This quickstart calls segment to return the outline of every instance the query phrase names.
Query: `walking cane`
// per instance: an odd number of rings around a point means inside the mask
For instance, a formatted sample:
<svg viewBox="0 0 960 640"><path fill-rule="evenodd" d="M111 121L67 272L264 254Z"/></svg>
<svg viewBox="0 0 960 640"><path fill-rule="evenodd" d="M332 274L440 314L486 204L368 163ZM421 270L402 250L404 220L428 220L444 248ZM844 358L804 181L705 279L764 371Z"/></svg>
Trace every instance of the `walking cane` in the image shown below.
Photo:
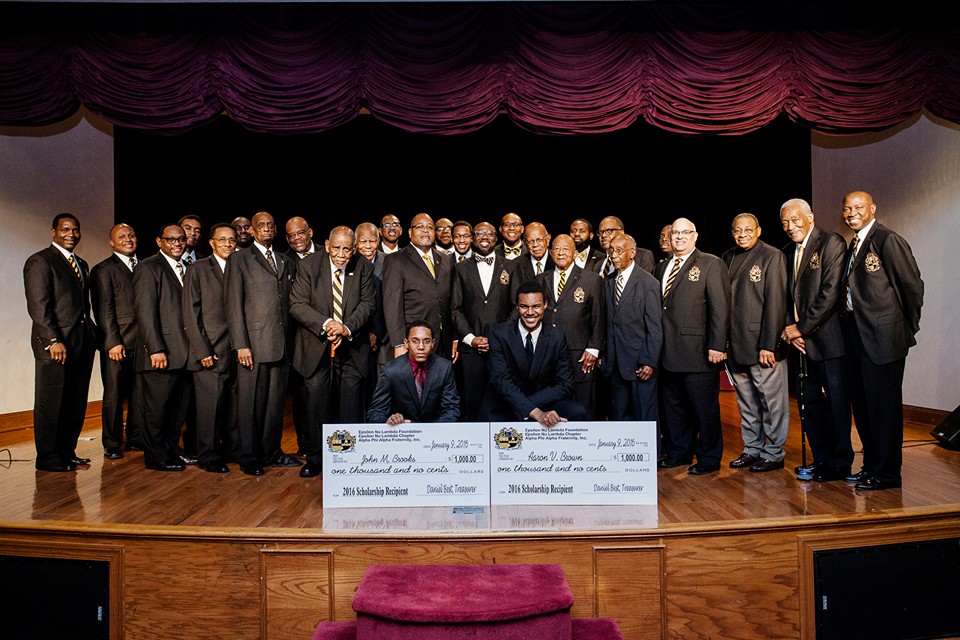
<svg viewBox="0 0 960 640"><path fill-rule="evenodd" d="M805 420L806 408L805 409L804 385L805 381L808 376L807 369L806 354L800 353L799 372L798 399L798 411L800 419L801 431L801 468L807 468L807 462L806 439ZM812 474L808 472L802 472L797 474L797 480L812 481Z"/></svg>

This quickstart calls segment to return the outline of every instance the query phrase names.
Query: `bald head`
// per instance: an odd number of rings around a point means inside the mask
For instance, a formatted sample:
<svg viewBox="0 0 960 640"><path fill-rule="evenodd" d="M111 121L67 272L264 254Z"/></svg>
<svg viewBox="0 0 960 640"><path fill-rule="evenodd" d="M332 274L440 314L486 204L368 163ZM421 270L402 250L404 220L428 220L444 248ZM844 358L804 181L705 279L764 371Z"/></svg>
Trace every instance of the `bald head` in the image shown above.
<svg viewBox="0 0 960 640"><path fill-rule="evenodd" d="M695 248L698 236L695 225L688 219L684 218L678 218L672 223L671 240L674 256L681 257L685 256L692 252Z"/></svg>
<svg viewBox="0 0 960 640"><path fill-rule="evenodd" d="M532 222L526 226L523 235L524 241L530 254L539 261L543 258L550 246L550 235L544 225L538 222Z"/></svg>
<svg viewBox="0 0 960 640"><path fill-rule="evenodd" d="M560 270L564 271L570 268L574 261L577 253L576 244L572 237L566 234L559 234L553 241L551 251L551 257L556 265Z"/></svg>

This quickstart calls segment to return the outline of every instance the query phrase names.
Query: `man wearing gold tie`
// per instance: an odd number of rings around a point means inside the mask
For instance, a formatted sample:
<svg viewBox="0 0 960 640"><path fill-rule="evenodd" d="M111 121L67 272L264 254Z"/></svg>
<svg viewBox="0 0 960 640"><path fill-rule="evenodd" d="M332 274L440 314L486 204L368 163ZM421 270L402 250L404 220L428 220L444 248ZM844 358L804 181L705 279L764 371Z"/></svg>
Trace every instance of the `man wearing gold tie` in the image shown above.
<svg viewBox="0 0 960 640"><path fill-rule="evenodd" d="M384 268L383 291L383 307L388 336L396 357L407 353L403 342L408 324L416 320L425 320L436 328L437 343L433 351L440 356L456 359L456 346L451 311L451 298L453 286L454 266L453 257L437 252L434 246L435 230L433 219L427 213L419 213L413 218L408 232L411 242L408 246L395 253L387 255Z"/></svg>
<svg viewBox="0 0 960 640"><path fill-rule="evenodd" d="M91 460L76 457L75 449L84 419L89 382L98 333L90 314L90 278L86 262L73 253L81 237L79 220L71 214L63 213L54 218L51 227L52 245L30 256L24 266L23 273L28 312L32 321L31 344L36 361L34 418L34 435L37 454L36 469L45 471L66 472L75 470L78 464L88 464Z"/></svg>
<svg viewBox="0 0 960 640"><path fill-rule="evenodd" d="M544 225L538 222L530 222L525 228L523 235L523 242L527 252L516 261L516 276L521 284L538 276L551 269L553 265L549 255L551 237Z"/></svg>
<svg viewBox="0 0 960 640"><path fill-rule="evenodd" d="M325 252L309 258L301 263L291 293L290 314L298 323L294 346L292 365L303 379L306 390L309 429L307 463L301 470L300 477L314 477L320 474L323 448L322 429L324 424L332 422L355 423L364 422L365 385L370 347L369 330L376 303L372 262L355 253L355 233L346 226L334 227L325 243Z"/></svg>

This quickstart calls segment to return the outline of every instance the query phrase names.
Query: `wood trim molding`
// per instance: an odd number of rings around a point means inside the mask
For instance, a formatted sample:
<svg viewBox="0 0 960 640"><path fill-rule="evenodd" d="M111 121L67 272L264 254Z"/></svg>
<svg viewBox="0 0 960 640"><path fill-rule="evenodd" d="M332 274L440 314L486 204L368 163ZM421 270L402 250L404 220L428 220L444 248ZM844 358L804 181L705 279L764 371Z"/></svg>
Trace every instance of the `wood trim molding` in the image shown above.
<svg viewBox="0 0 960 640"><path fill-rule="evenodd" d="M909 405L903 405L904 420L921 424L927 424L932 427L940 424L950 415L951 411L946 411Z"/></svg>
<svg viewBox="0 0 960 640"><path fill-rule="evenodd" d="M33 427L33 410L22 411L0 414L0 433L25 429ZM102 413L102 400L98 400L88 402L85 416L85 420L89 420L95 418L99 418Z"/></svg>

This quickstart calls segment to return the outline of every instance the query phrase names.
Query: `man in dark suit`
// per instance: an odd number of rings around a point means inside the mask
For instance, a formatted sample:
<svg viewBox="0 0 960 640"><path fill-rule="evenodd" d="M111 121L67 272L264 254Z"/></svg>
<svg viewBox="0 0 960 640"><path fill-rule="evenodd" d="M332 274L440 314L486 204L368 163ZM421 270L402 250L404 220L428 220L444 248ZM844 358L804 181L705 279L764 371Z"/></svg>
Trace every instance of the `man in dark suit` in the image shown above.
<svg viewBox="0 0 960 640"><path fill-rule="evenodd" d="M110 245L114 254L93 267L89 274L92 282L93 307L103 338L100 348L100 378L103 383L103 399L101 419L104 458L115 460L123 457L123 401L127 401L127 447L140 449L140 420L133 409L143 404L133 400L134 377L133 359L137 342L137 324L134 316L133 299L133 271L137 265L137 235L129 224L119 224L110 229Z"/></svg>
<svg viewBox="0 0 960 640"><path fill-rule="evenodd" d="M659 418L656 371L659 366L663 342L660 288L656 279L635 263L636 244L631 235L623 234L610 241L609 254L618 271L616 275L605 279L606 318L606 338L601 374L610 380L611 396L610 419L620 421L634 420L658 422Z"/></svg>
<svg viewBox="0 0 960 640"><path fill-rule="evenodd" d="M519 286L516 293L516 304L519 321L509 320L492 327L489 338L489 382L480 417L481 421L519 421L531 419L546 427L552 427L561 422L586 419L586 409L573 399L574 386L567 345L562 331L543 324L542 320L547 307L546 297L539 282L529 281Z"/></svg>
<svg viewBox="0 0 960 640"><path fill-rule="evenodd" d="M841 236L816 226L814 214L807 202L801 199L790 199L781 206L780 216L783 228L792 241L785 248L788 296L785 328L780 338L794 347L799 361L798 393L802 395L804 407L802 423L813 454L813 466L795 468L799 479L821 481L841 480L849 475L854 456L851 441L851 409L847 390L845 348L840 317L845 250L845 244Z"/></svg>
<svg viewBox="0 0 960 640"><path fill-rule="evenodd" d="M398 357L407 351L403 343L407 325L416 320L424 320L437 327L435 351L438 355L456 360L456 346L450 305L453 286L453 260L451 256L441 254L434 249L435 232L432 218L426 212L415 215L409 230L411 244L395 254L388 255L385 262L383 286L384 314L388 334L394 357Z"/></svg>
<svg viewBox="0 0 960 640"><path fill-rule="evenodd" d="M600 240L603 252L607 254L611 241L618 236L625 233L624 224L618 217L609 216L602 219L598 228ZM653 273L655 263L652 252L644 248L638 247L635 261L643 270ZM609 256L605 254L604 259L595 263L595 271L603 278L607 277L615 272L615 268Z"/></svg>
<svg viewBox="0 0 960 640"><path fill-rule="evenodd" d="M297 457L304 457L309 449L309 429L306 405L306 389L302 378L295 368L290 369L288 383L288 393L292 400L292 415L297 441ZM323 249L316 246L313 240L313 231L305 219L301 217L293 217L288 220L285 226L286 241L289 247L286 253L295 263Z"/></svg>
<svg viewBox="0 0 960 640"><path fill-rule="evenodd" d="M303 378L307 393L308 421L310 428L307 462L300 472L301 477L314 477L320 474L322 461L323 425L330 422L357 423L364 420L365 383L369 352L369 322L376 304L371 262L354 254L354 232L343 225L331 230L324 252L302 262L291 293L290 314L298 323L293 356L293 367Z"/></svg>
<svg viewBox="0 0 960 640"><path fill-rule="evenodd" d="M209 255L205 249L202 242L202 231L203 225L202 221L198 216L192 215L186 215L181 218L178 223L186 234L187 242L182 259L183 264L188 267L201 258Z"/></svg>
<svg viewBox="0 0 960 640"><path fill-rule="evenodd" d="M737 246L721 256L728 268L731 284L731 307L736 310L731 316L728 366L735 385L741 421L741 432L744 446L741 455L730 463L731 468L747 468L754 473L783 469L784 447L789 427L789 399L786 364L778 356L779 337L783 329L787 305L786 267L783 252L760 241L761 228L754 214L743 213L733 219L732 233Z"/></svg>
<svg viewBox="0 0 960 640"><path fill-rule="evenodd" d="M473 226L468 222L463 220L459 220L454 223L453 230L453 242L455 251L453 255L455 263L459 263L472 258L472 245L474 240L473 233Z"/></svg>
<svg viewBox="0 0 960 640"><path fill-rule="evenodd" d="M134 299L139 344L135 358L135 368L137 372L138 397L143 403L140 415L145 466L149 469L164 471L183 471L185 467L179 456L181 452L179 445L180 433L189 405L189 373L186 368L189 355L188 339L184 327L182 305L182 289L186 270L180 260L186 243L185 233L179 225L169 224L162 228L156 241L160 251L140 262L134 273Z"/></svg>
<svg viewBox="0 0 960 640"><path fill-rule="evenodd" d="M846 195L842 210L844 222L855 232L847 258L843 323L848 355L849 387L855 421L864 451L862 471L847 480L855 480L857 490L878 490L901 486L903 427L902 383L907 352L916 342L924 291L924 285L910 245L900 236L875 220L876 205L870 193L855 191Z"/></svg>
<svg viewBox="0 0 960 640"><path fill-rule="evenodd" d="M355 234L357 252L365 259L369 261L372 267L372 280L374 288L375 304L368 327L368 341L370 348L368 359L365 389L365 402L369 403L383 367L388 362L393 359L392 348L389 344L383 310L383 296L382 289L385 254L379 250L380 239L376 225L365 221L356 227Z"/></svg>
<svg viewBox="0 0 960 640"><path fill-rule="evenodd" d="M65 472L75 470L78 464L88 464L91 460L77 457L75 450L84 420L93 359L99 333L90 315L90 277L86 262L73 253L81 237L79 220L71 214L63 213L54 217L51 227L52 245L30 256L24 266L23 273L28 312L32 321L31 344L35 358L34 438L37 454L36 469L46 471Z"/></svg>
<svg viewBox="0 0 960 640"><path fill-rule="evenodd" d="M237 248L238 250L249 247L253 242L253 237L251 232L252 228L250 220L243 216L237 216L231 223L237 235Z"/></svg>
<svg viewBox="0 0 960 640"><path fill-rule="evenodd" d="M570 235L575 244L576 250L575 264L583 270L597 273L599 269L598 263L602 262L607 254L592 247L594 237L593 224L583 218L578 218L570 224Z"/></svg>
<svg viewBox="0 0 960 640"><path fill-rule="evenodd" d="M398 358L387 364L375 390L374 397L367 415L367 422L395 425L406 423L455 422L459 415L459 398L455 382L452 363L433 354L433 330L425 321L414 321L410 326L404 340L407 347L406 357Z"/></svg>
<svg viewBox="0 0 960 640"><path fill-rule="evenodd" d="M402 231L402 225L397 216L389 214L382 217L380 224L379 232L381 240L380 251L388 255L396 252L400 250L399 241Z"/></svg>
<svg viewBox="0 0 960 640"><path fill-rule="evenodd" d="M524 225L519 215L511 212L502 217L499 229L503 242L495 247L495 252L503 256L509 260L515 260L527 252L523 242Z"/></svg>
<svg viewBox="0 0 960 640"><path fill-rule="evenodd" d="M93 267L91 273L93 306L103 338L100 350L100 365L103 388L102 405L102 437L105 459L118 459L123 457L124 429L123 404L127 401L126 439L127 447L140 449L140 421L134 408L143 403L133 400L135 374L133 361L137 342L137 329L133 299L133 272L138 262L136 255L137 238L133 228L125 224L118 224L111 229L109 243L113 250L113 254Z"/></svg>
<svg viewBox="0 0 960 640"><path fill-rule="evenodd" d="M561 234L553 242L551 252L553 267L535 279L546 293L547 306L543 320L544 324L560 329L564 334L569 351L570 364L574 380L574 399L586 409L588 419L593 419L595 403L595 382L598 375L598 360L602 346L606 319L602 281L596 274L584 270L574 264L576 254L575 243L569 235Z"/></svg>
<svg viewBox="0 0 960 640"><path fill-rule="evenodd" d="M725 263L715 256L701 252L695 247L698 235L692 222L681 217L672 224L673 259L659 264L654 273L661 285L663 334L664 340L659 384L663 402L663 419L669 433L666 457L658 463L661 469L689 464L696 454L697 462L687 468L691 475L709 474L719 470L723 449L719 404L719 373L725 359L729 330L730 300L730 283Z"/></svg>
<svg viewBox="0 0 960 640"><path fill-rule="evenodd" d="M474 227L474 244L473 257L456 265L452 302L452 319L459 339L458 360L462 380L467 381L462 386L463 416L467 422L476 421L487 386L488 373L489 333L492 326L507 319L514 307L514 296L517 286L517 280L514 276L514 267L518 261L509 261L504 257L495 253L496 231L491 223L481 222Z"/></svg>
<svg viewBox="0 0 960 640"><path fill-rule="evenodd" d="M212 226L210 244L214 254L198 261L186 271L182 301L184 323L190 350L187 367L192 373L196 402L197 436L197 454L200 468L208 472L223 473L228 470L224 459L234 456L237 439L236 421L237 413L236 360L230 341L224 301L224 275L228 259L236 252L236 235L232 226L221 223Z"/></svg>
<svg viewBox="0 0 960 640"><path fill-rule="evenodd" d="M672 226L668 224L663 227L658 237L658 245L661 252L663 254L659 261L661 262L672 258L673 254L671 239Z"/></svg>
<svg viewBox="0 0 960 640"><path fill-rule="evenodd" d="M275 252L272 247L276 232L275 220L268 212L258 212L252 220L254 242L249 248L236 252L231 258L225 274L225 300L230 337L237 354L238 370L239 449L237 457L243 471L249 475L263 475L263 466L299 466L301 462L281 449L284 410L290 353L291 325L289 317L289 293L296 274L297 264L287 256Z"/></svg>
<svg viewBox="0 0 960 640"><path fill-rule="evenodd" d="M525 226L523 237L523 241L526 251L516 262L516 277L521 284L542 274L553 267L549 253L551 237L542 223L533 222Z"/></svg>

